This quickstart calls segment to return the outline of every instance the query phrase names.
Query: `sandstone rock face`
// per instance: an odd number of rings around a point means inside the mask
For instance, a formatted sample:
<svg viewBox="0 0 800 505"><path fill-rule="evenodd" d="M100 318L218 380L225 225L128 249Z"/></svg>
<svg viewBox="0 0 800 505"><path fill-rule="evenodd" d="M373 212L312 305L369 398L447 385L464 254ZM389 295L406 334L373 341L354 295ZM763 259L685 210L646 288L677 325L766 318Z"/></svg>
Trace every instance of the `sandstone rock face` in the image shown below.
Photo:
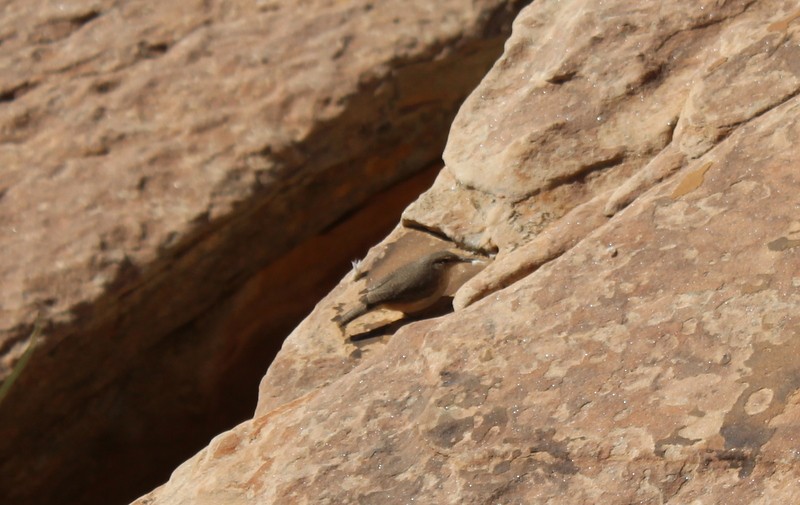
<svg viewBox="0 0 800 505"><path fill-rule="evenodd" d="M342 245L327 260L384 236L387 220L374 220L349 235L329 228L376 193L438 161L455 109L498 57L514 16L524 2L499 0L426 2L340 2L335 0L186 2L82 0L70 2L6 2L0 10L0 257L0 378L7 377L27 346L35 318L45 322L42 343L0 409L0 501L11 503L126 501L166 478L165 471L222 429L252 414L253 381L263 374L269 358L263 349L278 344L297 316L308 310L307 293L321 288L323 278L344 273L332 261L304 274L322 254L311 246L338 238ZM289 279L292 302L283 304L268 288ZM398 207L398 198L391 197L379 213Z"/></svg>
<svg viewBox="0 0 800 505"><path fill-rule="evenodd" d="M800 179L795 166L800 150L800 24L794 3L781 1L655 2L591 1L535 2L520 13L503 56L458 113L445 152L446 167L432 188L405 212L403 224L365 260L369 263L402 238L427 231L480 253L495 254L493 263L466 283L455 296L456 313L407 325L388 339L355 344L329 320L352 297L354 278L348 276L291 335L262 383L257 416L220 436L176 470L168 483L135 502L142 505L204 503L450 503L454 504L601 503L791 503L798 494L797 436L800 425L800 315Z"/></svg>

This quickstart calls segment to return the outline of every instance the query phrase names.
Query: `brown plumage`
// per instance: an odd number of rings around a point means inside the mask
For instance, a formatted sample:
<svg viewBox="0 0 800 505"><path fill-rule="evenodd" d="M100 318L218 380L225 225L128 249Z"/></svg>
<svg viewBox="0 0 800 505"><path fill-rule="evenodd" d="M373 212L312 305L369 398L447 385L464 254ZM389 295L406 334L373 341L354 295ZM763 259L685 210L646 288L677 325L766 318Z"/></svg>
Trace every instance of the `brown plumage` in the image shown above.
<svg viewBox="0 0 800 505"><path fill-rule="evenodd" d="M378 308L386 308L400 311L406 314L413 314L424 310L434 305L443 295L448 283L448 272L451 266L460 262L470 262L471 258L462 257L450 251L444 250L427 255L401 267L380 279L373 285L361 292L360 305L334 320L342 327L364 314Z"/></svg>

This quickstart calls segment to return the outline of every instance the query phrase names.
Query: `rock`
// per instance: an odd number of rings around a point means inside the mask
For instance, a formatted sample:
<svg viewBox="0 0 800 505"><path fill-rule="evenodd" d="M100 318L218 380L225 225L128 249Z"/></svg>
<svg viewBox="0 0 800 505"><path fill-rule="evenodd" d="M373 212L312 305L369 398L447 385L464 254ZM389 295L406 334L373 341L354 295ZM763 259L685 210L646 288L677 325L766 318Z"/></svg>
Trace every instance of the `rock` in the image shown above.
<svg viewBox="0 0 800 505"><path fill-rule="evenodd" d="M522 1L500 1L395 2L281 1L178 2L81 0L72 2L13 2L3 7L0 30L0 216L0 350L0 378L7 377L27 347L35 319L44 321L42 343L3 403L0 430L0 501L7 503L121 503L166 479L166 472L223 429L252 414L257 379L263 374L273 349L319 295L326 279L344 273L333 261L353 252L343 245L333 255L312 247L344 236L337 224L381 191L438 162L455 109L497 57ZM346 241L355 248L383 236L399 201L397 193L384 205L372 205L386 216L351 231ZM294 299L256 314L247 313L281 297L268 292L276 273L301 279L279 293ZM321 255L329 262L307 275L308 263Z"/></svg>
<svg viewBox="0 0 800 505"><path fill-rule="evenodd" d="M650 3L598 0L585 2L536 2L521 12L503 56L459 111L444 154L447 166L431 189L410 208L386 244L426 231L496 257L492 264L462 287L459 310L448 316L406 325L389 338L355 346L329 320L337 304L350 298L352 281L348 276L292 334L262 383L257 414L219 437L176 470L169 482L138 500L137 505L192 503L610 503L791 503L796 495L799 367L800 298L797 146L800 127L798 15L788 2ZM367 259L380 257L383 243Z"/></svg>

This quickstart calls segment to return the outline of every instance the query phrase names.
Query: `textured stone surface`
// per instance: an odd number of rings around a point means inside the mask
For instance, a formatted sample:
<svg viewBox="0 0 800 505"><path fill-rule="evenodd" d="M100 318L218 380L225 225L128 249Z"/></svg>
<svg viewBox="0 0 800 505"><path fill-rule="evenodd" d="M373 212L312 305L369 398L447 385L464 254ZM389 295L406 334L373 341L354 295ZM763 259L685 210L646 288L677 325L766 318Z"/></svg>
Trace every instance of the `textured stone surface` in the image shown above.
<svg viewBox="0 0 800 505"><path fill-rule="evenodd" d="M797 497L800 378L800 230L796 139L800 133L800 24L791 1L630 3L628 1L536 2L521 12L502 58L458 113L445 153L446 166L433 188L405 213L404 225L433 231L463 246L497 254L493 263L461 288L455 314L405 326L390 338L357 347L328 320L352 295L350 276L294 331L263 383L257 416L226 433L177 469L168 483L135 502L142 505L196 503L649 503L790 503ZM386 243L421 232L399 228Z"/></svg>
<svg viewBox="0 0 800 505"><path fill-rule="evenodd" d="M298 271L279 270L284 280L308 270L309 239L334 224L377 192L438 161L454 110L499 55L514 15L524 2L498 0L426 2L192 0L183 2L85 0L58 2L4 2L0 9L0 289L0 378L6 377L25 349L37 313L46 324L42 343L4 404L0 418L0 490L6 503L120 501L166 478L163 472L218 431L251 414L257 377L262 376L270 355L263 348L276 346L309 302L299 290L293 304L271 307L275 318L247 314L281 265ZM318 279L338 270L328 263L292 286L319 290ZM367 225L346 240L353 245L372 241L386 232ZM342 246L337 254L354 254Z"/></svg>

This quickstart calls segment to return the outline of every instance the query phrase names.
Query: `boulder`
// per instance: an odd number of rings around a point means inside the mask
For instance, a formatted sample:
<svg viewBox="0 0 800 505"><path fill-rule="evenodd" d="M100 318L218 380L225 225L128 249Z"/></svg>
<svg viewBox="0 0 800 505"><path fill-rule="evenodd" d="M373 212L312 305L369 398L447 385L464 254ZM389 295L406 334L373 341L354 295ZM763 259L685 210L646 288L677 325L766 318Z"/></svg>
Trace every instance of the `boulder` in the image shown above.
<svg viewBox="0 0 800 505"><path fill-rule="evenodd" d="M9 377L30 345L35 322L43 329L34 353L0 407L0 500L4 503L124 503L166 479L171 468L207 443L210 437L252 415L258 381L285 335L344 272L347 261L384 236L408 201L429 185L456 109L499 55L522 1L391 2L312 0L206 2L80 0L71 2L6 2L0 22L0 259L0 380ZM366 206L379 218L368 220L357 211Z"/></svg>
<svg viewBox="0 0 800 505"><path fill-rule="evenodd" d="M422 244L431 239L484 256L493 262L457 290L453 314L406 324L388 336L358 342L330 320L358 294L359 275L349 274L292 333L262 382L256 416L223 434L175 470L169 482L134 502L138 505L205 503L426 503L449 504L521 503L790 503L797 499L800 378L800 234L797 159L800 154L800 14L789 1L629 2L622 0L569 1L532 3L518 16L503 56L460 109L444 152L446 166L430 190L407 209L397 229L364 259L366 272L386 261L403 243Z"/></svg>

